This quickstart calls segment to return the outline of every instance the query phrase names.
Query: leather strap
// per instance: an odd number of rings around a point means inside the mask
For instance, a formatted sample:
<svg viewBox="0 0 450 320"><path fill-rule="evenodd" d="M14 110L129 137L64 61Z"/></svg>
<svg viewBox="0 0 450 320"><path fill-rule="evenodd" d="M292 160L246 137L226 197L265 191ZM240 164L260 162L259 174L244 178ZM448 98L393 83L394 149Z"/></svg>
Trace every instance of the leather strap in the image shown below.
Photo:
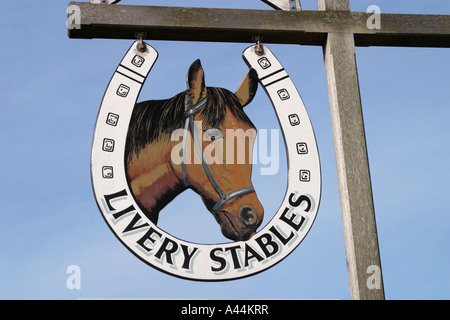
<svg viewBox="0 0 450 320"><path fill-rule="evenodd" d="M194 115L201 111L206 104L207 97L200 101L194 106L190 97L186 94L185 103L185 110L184 114L185 118L185 127L182 144L182 161L181 165L184 183L186 187L189 187L190 185L187 173L186 162L186 144L188 131L190 132L194 142L194 147L202 162L202 166L213 187L221 198L213 207L211 211L216 214L223 206L227 202L234 198L255 192L254 188L252 186L240 189L232 192L227 195L222 190L213 176L208 166L203 158L202 151L202 147L197 135L194 119Z"/></svg>

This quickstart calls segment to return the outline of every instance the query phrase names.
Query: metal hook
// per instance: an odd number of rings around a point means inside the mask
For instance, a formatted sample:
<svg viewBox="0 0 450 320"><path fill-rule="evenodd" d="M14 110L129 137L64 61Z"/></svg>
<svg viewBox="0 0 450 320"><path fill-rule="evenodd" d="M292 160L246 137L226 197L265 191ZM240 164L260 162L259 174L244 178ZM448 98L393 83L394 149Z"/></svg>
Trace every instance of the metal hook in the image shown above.
<svg viewBox="0 0 450 320"><path fill-rule="evenodd" d="M141 52L145 52L146 51L146 47L144 43L143 42L144 37L145 39L146 33L147 32L137 32L136 35L137 39L138 37L139 42L137 46L137 50Z"/></svg>
<svg viewBox="0 0 450 320"><path fill-rule="evenodd" d="M262 47L261 48L261 44L262 36L258 35L259 36L255 36L255 40L257 45L256 44L255 50L256 54L261 56L262 55L264 54L264 51Z"/></svg>

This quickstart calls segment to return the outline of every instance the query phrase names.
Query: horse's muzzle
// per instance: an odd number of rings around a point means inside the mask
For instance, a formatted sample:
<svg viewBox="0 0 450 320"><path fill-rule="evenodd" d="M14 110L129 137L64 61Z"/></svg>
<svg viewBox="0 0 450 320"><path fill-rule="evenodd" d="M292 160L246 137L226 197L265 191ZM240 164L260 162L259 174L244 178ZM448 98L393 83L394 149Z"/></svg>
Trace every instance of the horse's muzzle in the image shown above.
<svg viewBox="0 0 450 320"><path fill-rule="evenodd" d="M259 210L255 209L252 205L244 205L239 208L236 213L232 214L234 213L225 210L221 210L214 215L221 228L221 230L224 236L234 241L244 241L249 239L255 234L257 229L260 225L262 221L263 211L262 205Z"/></svg>
<svg viewBox="0 0 450 320"><path fill-rule="evenodd" d="M240 208L240 212L239 214L241 219L245 225L249 227L254 226L257 222L258 218L254 208L252 206L248 205L247 205Z"/></svg>

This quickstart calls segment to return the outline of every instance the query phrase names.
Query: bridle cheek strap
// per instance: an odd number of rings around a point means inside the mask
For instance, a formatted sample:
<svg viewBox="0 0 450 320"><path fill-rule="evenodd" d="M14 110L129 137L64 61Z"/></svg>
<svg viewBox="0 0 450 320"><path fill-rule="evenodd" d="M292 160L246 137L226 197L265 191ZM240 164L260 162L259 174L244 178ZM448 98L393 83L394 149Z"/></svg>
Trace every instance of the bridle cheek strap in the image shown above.
<svg viewBox="0 0 450 320"><path fill-rule="evenodd" d="M188 178L186 164L186 151L187 133L190 132L194 142L194 146L201 160L204 171L213 187L219 195L221 199L215 204L211 210L215 215L223 206L227 202L237 197L256 192L252 186L240 189L232 192L227 195L222 190L214 178L208 166L203 158L201 145L196 132L194 117L197 113L201 111L207 102L207 98L204 98L195 105L193 105L190 97L186 94L185 101L185 125L182 144L182 160L181 165L184 183L187 188L191 186Z"/></svg>

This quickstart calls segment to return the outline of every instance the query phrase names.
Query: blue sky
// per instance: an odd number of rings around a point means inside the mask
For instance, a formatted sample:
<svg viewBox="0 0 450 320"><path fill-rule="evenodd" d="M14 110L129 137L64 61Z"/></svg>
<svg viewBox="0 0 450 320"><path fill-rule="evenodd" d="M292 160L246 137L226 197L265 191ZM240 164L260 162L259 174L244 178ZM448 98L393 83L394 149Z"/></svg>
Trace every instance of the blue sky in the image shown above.
<svg viewBox="0 0 450 320"><path fill-rule="evenodd" d="M65 12L69 1L6 1L0 13L0 71L0 86L2 90L0 126L0 145L2 152L0 176L1 211L0 218L0 299L146 298L241 299L348 299L349 295L341 216L326 81L321 48L291 45L268 45L292 77L304 101L314 127L321 159L322 179L322 198L316 220L309 233L296 250L278 265L255 276L235 281L211 283L182 280L162 273L141 262L120 243L106 225L95 203L90 181L90 153L97 112L107 85L115 69L132 42L125 40L74 40L67 37ZM450 167L449 121L450 117L450 62L448 49L412 48L357 48L356 49L386 299L450 299L449 213ZM184 90L186 72L192 62L200 57L206 74L206 85L236 90L248 69L240 55L250 44L230 44L148 41L159 53L159 57L141 93L139 100L168 98ZM223 241L218 227L197 195L188 192L180 196L161 213L161 225L169 232L191 241ZM352 11L365 11L369 5L378 5L383 13L409 13L450 14L450 4L444 0L394 0L351 1ZM253 183L268 216L277 210L285 191L287 171L284 150L280 150L280 170L276 176L261 176L256 165ZM245 110L258 129L277 129L278 125L269 100L260 87L256 97ZM173 6L185 6L272 9L259 0L231 1L178 1L170 1ZM81 289L68 290L66 268L76 264L81 270ZM165 5L167 1L158 0L124 1L124 4ZM316 10L316 0L303 1L304 10Z"/></svg>

